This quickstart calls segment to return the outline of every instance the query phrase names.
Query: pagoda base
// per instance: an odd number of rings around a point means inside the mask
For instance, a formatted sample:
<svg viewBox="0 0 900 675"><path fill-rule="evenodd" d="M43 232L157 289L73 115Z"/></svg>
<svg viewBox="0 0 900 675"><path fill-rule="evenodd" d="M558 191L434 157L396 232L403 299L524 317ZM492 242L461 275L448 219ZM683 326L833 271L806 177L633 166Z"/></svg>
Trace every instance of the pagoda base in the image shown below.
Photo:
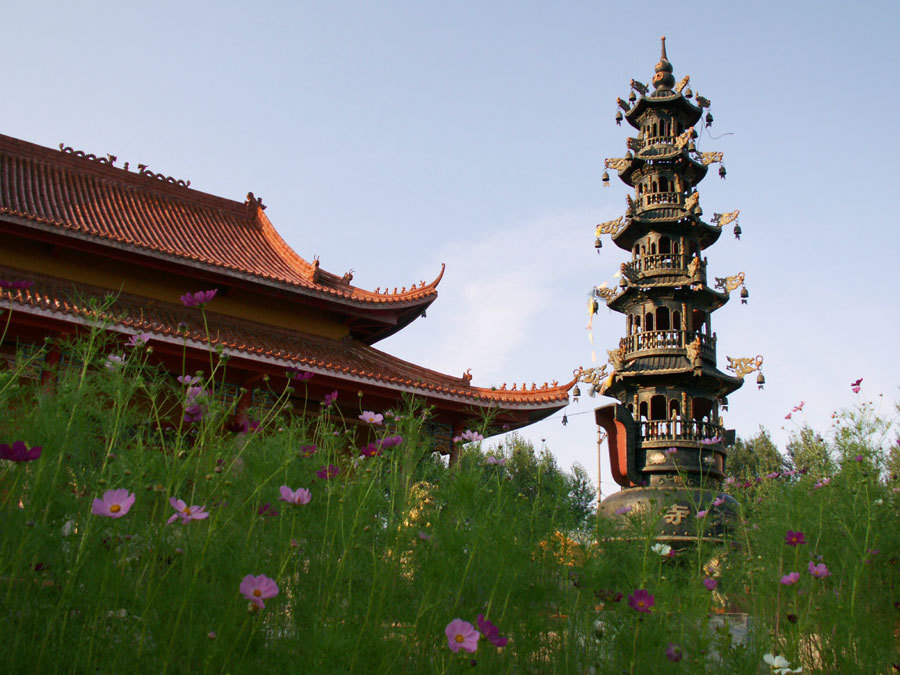
<svg viewBox="0 0 900 675"><path fill-rule="evenodd" d="M658 515L657 540L678 549L701 540L716 543L727 541L731 525L737 517L738 502L731 497L708 488L696 487L650 487L626 488L607 497L598 506L599 513L617 519L623 519L634 514L651 513ZM720 495L723 501L718 505L712 504ZM697 514L704 511L708 514L698 519Z"/></svg>

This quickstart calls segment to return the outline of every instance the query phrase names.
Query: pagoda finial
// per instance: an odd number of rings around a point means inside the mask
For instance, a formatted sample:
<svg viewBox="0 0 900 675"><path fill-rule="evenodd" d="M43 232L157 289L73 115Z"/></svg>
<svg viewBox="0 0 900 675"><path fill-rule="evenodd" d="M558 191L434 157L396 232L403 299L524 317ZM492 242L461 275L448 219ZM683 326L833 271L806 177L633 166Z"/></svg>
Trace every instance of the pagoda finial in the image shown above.
<svg viewBox="0 0 900 675"><path fill-rule="evenodd" d="M656 64L654 76L652 82L655 89L660 90L671 90L675 83L675 79L673 73L673 68L667 57L665 41L665 36L661 36L661 54L660 61Z"/></svg>

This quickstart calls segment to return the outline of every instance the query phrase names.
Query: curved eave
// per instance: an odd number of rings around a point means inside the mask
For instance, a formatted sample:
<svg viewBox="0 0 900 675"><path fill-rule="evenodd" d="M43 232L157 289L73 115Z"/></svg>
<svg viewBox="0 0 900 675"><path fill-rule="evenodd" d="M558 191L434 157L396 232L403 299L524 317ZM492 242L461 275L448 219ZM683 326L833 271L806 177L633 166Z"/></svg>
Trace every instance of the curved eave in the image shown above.
<svg viewBox="0 0 900 675"><path fill-rule="evenodd" d="M743 386L744 380L725 373L719 370L711 363L704 361L699 375L695 374L695 370L684 355L674 355L668 357L644 358L649 363L657 362L664 367L655 367L651 369L640 369L641 358L636 359L626 369L616 372L615 380L605 391L606 395L618 397L631 387L650 387L658 383L653 380L661 377L672 383L687 389L702 389L724 397Z"/></svg>
<svg viewBox="0 0 900 675"><path fill-rule="evenodd" d="M651 231L677 235L691 234L696 236L699 228L699 242L702 250L714 244L721 234L721 228L710 225L699 219L689 215L682 207L661 209L646 209L627 219L626 224L612 239L619 248L630 252L633 248L635 242L645 236ZM662 216L656 219L648 217L654 211Z"/></svg>
<svg viewBox="0 0 900 675"><path fill-rule="evenodd" d="M679 169L685 176L692 187L698 184L704 179L708 171L708 166L692 158L685 149L676 149L675 145L657 144L641 150L635 155L627 168L619 173L619 177L627 186L635 187L634 174L641 170L648 160L660 161L665 160L676 162L683 161L685 166Z"/></svg>
<svg viewBox="0 0 900 675"><path fill-rule="evenodd" d="M696 106L686 99L682 94L672 91L670 96L642 96L630 110L625 113L625 118L632 127L640 129L640 119L649 108L673 108L683 112L683 117L686 127L694 126L700 119L702 115L702 108Z"/></svg>
<svg viewBox="0 0 900 675"><path fill-rule="evenodd" d="M719 308L728 302L729 296L705 285L696 290L692 290L690 281L686 279L676 281L660 283L655 283L645 286L634 284L628 286L621 292L606 302L610 309L623 313L629 305L660 297L670 297L674 300L680 300L690 302L691 306L711 312Z"/></svg>

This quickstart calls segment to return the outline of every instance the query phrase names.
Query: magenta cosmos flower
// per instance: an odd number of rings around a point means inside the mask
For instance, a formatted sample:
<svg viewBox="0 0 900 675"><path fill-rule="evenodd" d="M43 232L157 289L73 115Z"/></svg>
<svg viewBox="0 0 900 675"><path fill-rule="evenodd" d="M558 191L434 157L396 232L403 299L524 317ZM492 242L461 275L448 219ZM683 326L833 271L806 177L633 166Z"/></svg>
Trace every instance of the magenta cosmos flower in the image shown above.
<svg viewBox="0 0 900 675"><path fill-rule="evenodd" d="M364 411L359 415L359 419L363 421L370 424L379 425L383 424L384 419L383 414L372 412L374 411Z"/></svg>
<svg viewBox="0 0 900 675"><path fill-rule="evenodd" d="M380 440L379 443L380 447L384 449L397 446L401 444L403 440L402 436L398 435L388 436Z"/></svg>
<svg viewBox="0 0 900 675"><path fill-rule="evenodd" d="M486 459L486 463L492 465L505 465L506 459L502 457L497 457L493 455L488 455Z"/></svg>
<svg viewBox="0 0 900 675"><path fill-rule="evenodd" d="M327 465L329 466L324 466L315 472L317 476L321 479L327 480L338 476L340 472L339 468L332 464Z"/></svg>
<svg viewBox="0 0 900 675"><path fill-rule="evenodd" d="M171 497L169 501L171 506L175 509L176 513L168 519L167 524L172 524L175 520L180 519L182 523L186 523L192 520L199 520L208 518L210 514L205 511L206 506L187 506L184 501Z"/></svg>
<svg viewBox="0 0 900 675"><path fill-rule="evenodd" d="M854 394L855 393L859 393L860 389L861 382L863 381L863 378L859 378L851 384L851 388Z"/></svg>
<svg viewBox="0 0 900 675"><path fill-rule="evenodd" d="M4 288L20 290L24 290L32 286L34 283L33 281L25 280L15 280L11 281L5 280L0 279L0 288Z"/></svg>
<svg viewBox="0 0 900 675"><path fill-rule="evenodd" d="M630 595L629 595L627 603L629 607L639 612L646 613L651 613L651 607L655 605L655 600L654 596L644 589L637 589Z"/></svg>
<svg viewBox="0 0 900 675"><path fill-rule="evenodd" d="M247 575L243 579L240 585L240 593L244 595L249 601L261 609L265 608L263 600L279 595L279 589L274 580L264 575L255 576L251 575Z"/></svg>
<svg viewBox="0 0 900 675"><path fill-rule="evenodd" d="M203 306L211 301L216 295L218 289L210 289L212 290L199 291L192 293L187 293L181 296L180 299L183 305L187 307Z"/></svg>
<svg viewBox="0 0 900 675"><path fill-rule="evenodd" d="M0 444L0 459L3 459L15 462L24 462L36 460L41 456L42 450L42 446L34 446L29 449L24 441L14 441L11 446L6 444Z"/></svg>
<svg viewBox="0 0 900 675"><path fill-rule="evenodd" d="M808 566L808 570L811 575L817 578L821 579L831 575L831 572L827 568L827 567L824 563L814 564L811 560Z"/></svg>
<svg viewBox="0 0 900 675"><path fill-rule="evenodd" d="M295 491L291 490L288 486L284 485L280 487L281 500L292 504L303 505L307 504L311 499L311 495L310 491L304 488L299 488Z"/></svg>
<svg viewBox="0 0 900 675"><path fill-rule="evenodd" d="M360 449L362 456L369 457L373 457L381 454L381 447L375 443L371 442L365 446Z"/></svg>
<svg viewBox="0 0 900 675"><path fill-rule="evenodd" d="M785 536L785 543L791 546L795 546L806 543L805 536L802 531L795 531L788 530Z"/></svg>
<svg viewBox="0 0 900 675"><path fill-rule="evenodd" d="M483 436L479 433L468 429L461 434L453 438L453 442L478 442L483 440Z"/></svg>
<svg viewBox="0 0 900 675"><path fill-rule="evenodd" d="M458 618L452 621L446 626L445 631L448 641L448 645L452 652L457 652L461 649L468 652L475 652L480 635L478 631L469 623Z"/></svg>
<svg viewBox="0 0 900 675"><path fill-rule="evenodd" d="M702 582L704 586L707 590L712 591L716 588L718 583L716 579L707 577Z"/></svg>
<svg viewBox="0 0 900 675"><path fill-rule="evenodd" d="M508 638L501 636L497 627L483 616L483 614L479 614L477 618L477 624L479 629L484 637L493 644L498 647L504 647L508 642Z"/></svg>
<svg viewBox="0 0 900 675"><path fill-rule="evenodd" d="M125 489L119 489L106 491L101 499L95 498L92 504L92 514L114 518L118 518L123 516L128 513L136 498L134 494Z"/></svg>
<svg viewBox="0 0 900 675"><path fill-rule="evenodd" d="M326 394L324 398L323 405L324 407L328 407L332 405L336 400L338 396L338 391L334 391L329 394Z"/></svg>
<svg viewBox="0 0 900 675"><path fill-rule="evenodd" d="M288 372L289 377L295 380L300 381L306 381L310 379L314 376L314 373L307 371L300 370L296 368L291 368Z"/></svg>
<svg viewBox="0 0 900 675"><path fill-rule="evenodd" d="M667 659L673 662L677 662L681 661L683 657L683 653L680 647L673 643L669 643L666 650L666 655Z"/></svg>
<svg viewBox="0 0 900 675"><path fill-rule="evenodd" d="M800 576L799 572L790 572L790 573L781 577L780 583L784 585L793 585L799 580Z"/></svg>

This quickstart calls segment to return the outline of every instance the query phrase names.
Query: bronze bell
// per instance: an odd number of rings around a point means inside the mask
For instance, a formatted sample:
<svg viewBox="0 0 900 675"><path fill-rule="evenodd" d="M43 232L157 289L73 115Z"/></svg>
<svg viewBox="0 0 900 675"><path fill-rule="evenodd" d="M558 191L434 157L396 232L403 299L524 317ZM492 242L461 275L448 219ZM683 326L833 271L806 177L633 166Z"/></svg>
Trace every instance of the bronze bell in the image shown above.
<svg viewBox="0 0 900 675"><path fill-rule="evenodd" d="M725 179L727 172L724 166L725 165L720 165L718 172L720 178Z"/></svg>
<svg viewBox="0 0 900 675"><path fill-rule="evenodd" d="M713 122L713 118L714 120L712 113L708 112L705 117L706 127L710 127Z"/></svg>
<svg viewBox="0 0 900 675"><path fill-rule="evenodd" d="M758 389L762 390L764 388L765 382L765 378L761 371L760 373L759 371L757 378Z"/></svg>
<svg viewBox="0 0 900 675"><path fill-rule="evenodd" d="M596 250L597 249L599 254L599 249L602 248L602 240L599 236L595 238L594 246Z"/></svg>
<svg viewBox="0 0 900 675"><path fill-rule="evenodd" d="M636 100L636 95L634 91L635 90L632 90L629 95L628 99L630 103L634 104Z"/></svg>
<svg viewBox="0 0 900 675"><path fill-rule="evenodd" d="M610 182L610 178L608 173L605 169L602 175L602 180L604 187L608 187Z"/></svg>
<svg viewBox="0 0 900 675"><path fill-rule="evenodd" d="M742 230L739 224L735 224L733 231L736 239L740 240L741 234L742 234Z"/></svg>
<svg viewBox="0 0 900 675"><path fill-rule="evenodd" d="M627 287L627 280L625 276L623 275L624 276L620 277L619 283L619 287L623 289Z"/></svg>
<svg viewBox="0 0 900 675"><path fill-rule="evenodd" d="M615 120L617 125L621 125L623 118L621 111L617 111L615 116Z"/></svg>
<svg viewBox="0 0 900 675"><path fill-rule="evenodd" d="M685 90L684 94L684 97L688 99L692 98L693 97L693 93L690 87L689 87Z"/></svg>
<svg viewBox="0 0 900 675"><path fill-rule="evenodd" d="M740 294L741 300L741 304L748 304L747 300L749 297L749 292L746 287L742 287L741 293Z"/></svg>
<svg viewBox="0 0 900 675"><path fill-rule="evenodd" d="M564 412L564 414L561 421L563 426L566 426L568 423L567 415Z"/></svg>
<svg viewBox="0 0 900 675"><path fill-rule="evenodd" d="M576 384L572 391L573 399L574 401L578 401L578 400L581 395L581 393L579 388Z"/></svg>

